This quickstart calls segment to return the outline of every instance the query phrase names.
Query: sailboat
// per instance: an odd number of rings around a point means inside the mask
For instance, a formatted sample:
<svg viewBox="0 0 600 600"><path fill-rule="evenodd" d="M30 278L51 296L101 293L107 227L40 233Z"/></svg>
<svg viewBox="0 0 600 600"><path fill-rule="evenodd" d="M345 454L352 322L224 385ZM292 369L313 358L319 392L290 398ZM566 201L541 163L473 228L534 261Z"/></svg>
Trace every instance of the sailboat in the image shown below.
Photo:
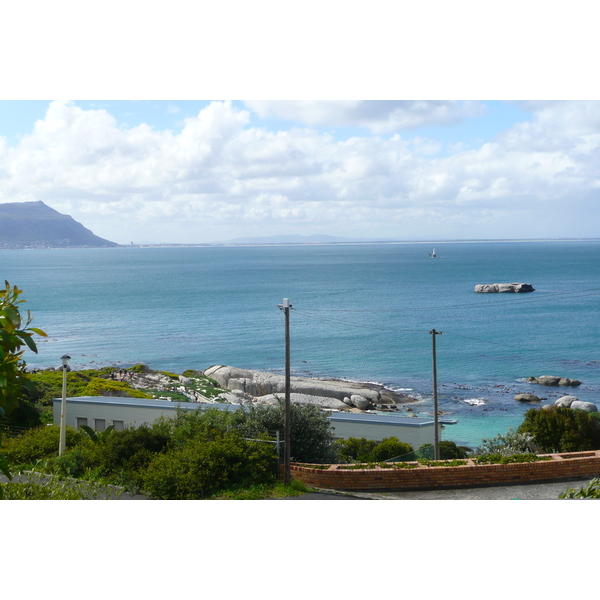
<svg viewBox="0 0 600 600"><path fill-rule="evenodd" d="M432 253L429 253L429 257L431 258L435 258L437 257L435 248L434 248Z"/></svg>

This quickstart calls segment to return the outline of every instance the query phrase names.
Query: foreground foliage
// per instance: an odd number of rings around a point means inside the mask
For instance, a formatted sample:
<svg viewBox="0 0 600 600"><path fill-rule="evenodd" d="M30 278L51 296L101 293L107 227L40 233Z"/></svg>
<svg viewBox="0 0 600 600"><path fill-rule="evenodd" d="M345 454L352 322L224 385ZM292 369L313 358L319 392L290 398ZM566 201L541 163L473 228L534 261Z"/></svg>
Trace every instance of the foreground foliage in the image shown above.
<svg viewBox="0 0 600 600"><path fill-rule="evenodd" d="M18 405L24 389L27 385L26 366L23 355L27 347L37 354L37 347L33 338L33 333L45 337L46 333L40 329L29 327L33 319L27 310L27 317L24 321L18 306L26 301L19 298L22 292L17 286L10 287L9 281L5 281L5 288L0 290L0 416L3 416Z"/></svg>
<svg viewBox="0 0 600 600"><path fill-rule="evenodd" d="M12 481L3 485L4 500L77 500L114 499L119 497L123 492L112 489L107 493L106 489L92 482L67 480L36 473L27 473L27 481Z"/></svg>
<svg viewBox="0 0 600 600"><path fill-rule="evenodd" d="M572 488L558 495L560 499L600 499L600 478L595 478L585 487L578 490Z"/></svg>
<svg viewBox="0 0 600 600"><path fill-rule="evenodd" d="M102 433L67 428L67 449L62 456L58 456L59 427L43 425L20 436L2 441L0 449L11 463L26 468L33 468L64 477L74 477L121 486L133 493L144 492L157 499L192 499L211 498L230 490L240 493L240 489L266 489L275 484L279 472L276 447L271 436L271 426L280 427L280 409L276 407L250 411L240 409L232 412L213 409L202 411L179 411L174 419L162 418L149 425L117 431L110 429ZM331 434L326 414L313 406L297 406L293 412L292 427L297 429L299 439L294 451L297 456L319 459L332 454ZM9 497L14 497L18 489L22 495L32 494L14 486Z"/></svg>
<svg viewBox="0 0 600 600"><path fill-rule="evenodd" d="M524 420L517 430L518 434L530 434L533 438L533 443L542 452L550 453L555 452L574 452L600 449L600 414L568 408L554 406L548 409L530 409L525 414Z"/></svg>

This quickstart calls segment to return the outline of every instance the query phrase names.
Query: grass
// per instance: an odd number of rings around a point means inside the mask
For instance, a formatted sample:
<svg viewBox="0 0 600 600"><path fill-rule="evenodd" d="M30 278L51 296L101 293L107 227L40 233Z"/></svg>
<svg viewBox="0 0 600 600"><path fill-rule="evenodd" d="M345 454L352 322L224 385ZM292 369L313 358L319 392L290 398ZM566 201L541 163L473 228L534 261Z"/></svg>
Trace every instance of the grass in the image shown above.
<svg viewBox="0 0 600 600"><path fill-rule="evenodd" d="M239 490L233 490L222 493L214 498L218 500L257 500L281 498L296 496L300 496L313 490L298 480L292 480L290 485L286 486L280 482L272 484L265 484Z"/></svg>

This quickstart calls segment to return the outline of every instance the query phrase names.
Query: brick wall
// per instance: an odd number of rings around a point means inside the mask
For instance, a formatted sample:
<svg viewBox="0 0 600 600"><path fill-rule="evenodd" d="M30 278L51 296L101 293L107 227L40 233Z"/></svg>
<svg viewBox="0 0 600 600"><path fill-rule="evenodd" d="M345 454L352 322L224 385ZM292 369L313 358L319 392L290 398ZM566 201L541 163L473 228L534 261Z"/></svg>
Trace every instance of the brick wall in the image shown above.
<svg viewBox="0 0 600 600"><path fill-rule="evenodd" d="M600 451L572 453L550 454L550 460L528 463L477 465L467 458L467 465L450 467L426 466L420 465L415 468L383 468L377 467L370 469L343 469L341 465L333 465L325 469L315 469L301 463L291 463L291 476L310 486L340 490L370 491L375 490L411 490L485 486L558 480L571 478L600 476Z"/></svg>

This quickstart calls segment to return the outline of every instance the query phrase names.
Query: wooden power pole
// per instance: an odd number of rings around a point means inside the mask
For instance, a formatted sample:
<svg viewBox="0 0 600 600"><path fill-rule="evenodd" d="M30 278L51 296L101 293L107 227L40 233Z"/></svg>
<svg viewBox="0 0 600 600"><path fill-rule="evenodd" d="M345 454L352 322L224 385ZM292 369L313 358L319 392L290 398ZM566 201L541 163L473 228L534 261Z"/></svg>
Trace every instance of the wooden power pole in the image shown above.
<svg viewBox="0 0 600 600"><path fill-rule="evenodd" d="M289 298L283 298L283 304L277 306L284 311L285 321L285 343L286 347L285 370L285 410L284 433L284 485L290 485L291 481L291 469L290 465L291 461L291 419L290 380L291 376L290 357L290 310L292 306L289 301Z"/></svg>
<svg viewBox="0 0 600 600"><path fill-rule="evenodd" d="M435 460L440 460L439 451L439 437L438 414L438 396L437 373L436 344L436 335L440 335L443 333L432 328L432 330L428 332L432 335L432 354L433 376L434 407L434 456Z"/></svg>

